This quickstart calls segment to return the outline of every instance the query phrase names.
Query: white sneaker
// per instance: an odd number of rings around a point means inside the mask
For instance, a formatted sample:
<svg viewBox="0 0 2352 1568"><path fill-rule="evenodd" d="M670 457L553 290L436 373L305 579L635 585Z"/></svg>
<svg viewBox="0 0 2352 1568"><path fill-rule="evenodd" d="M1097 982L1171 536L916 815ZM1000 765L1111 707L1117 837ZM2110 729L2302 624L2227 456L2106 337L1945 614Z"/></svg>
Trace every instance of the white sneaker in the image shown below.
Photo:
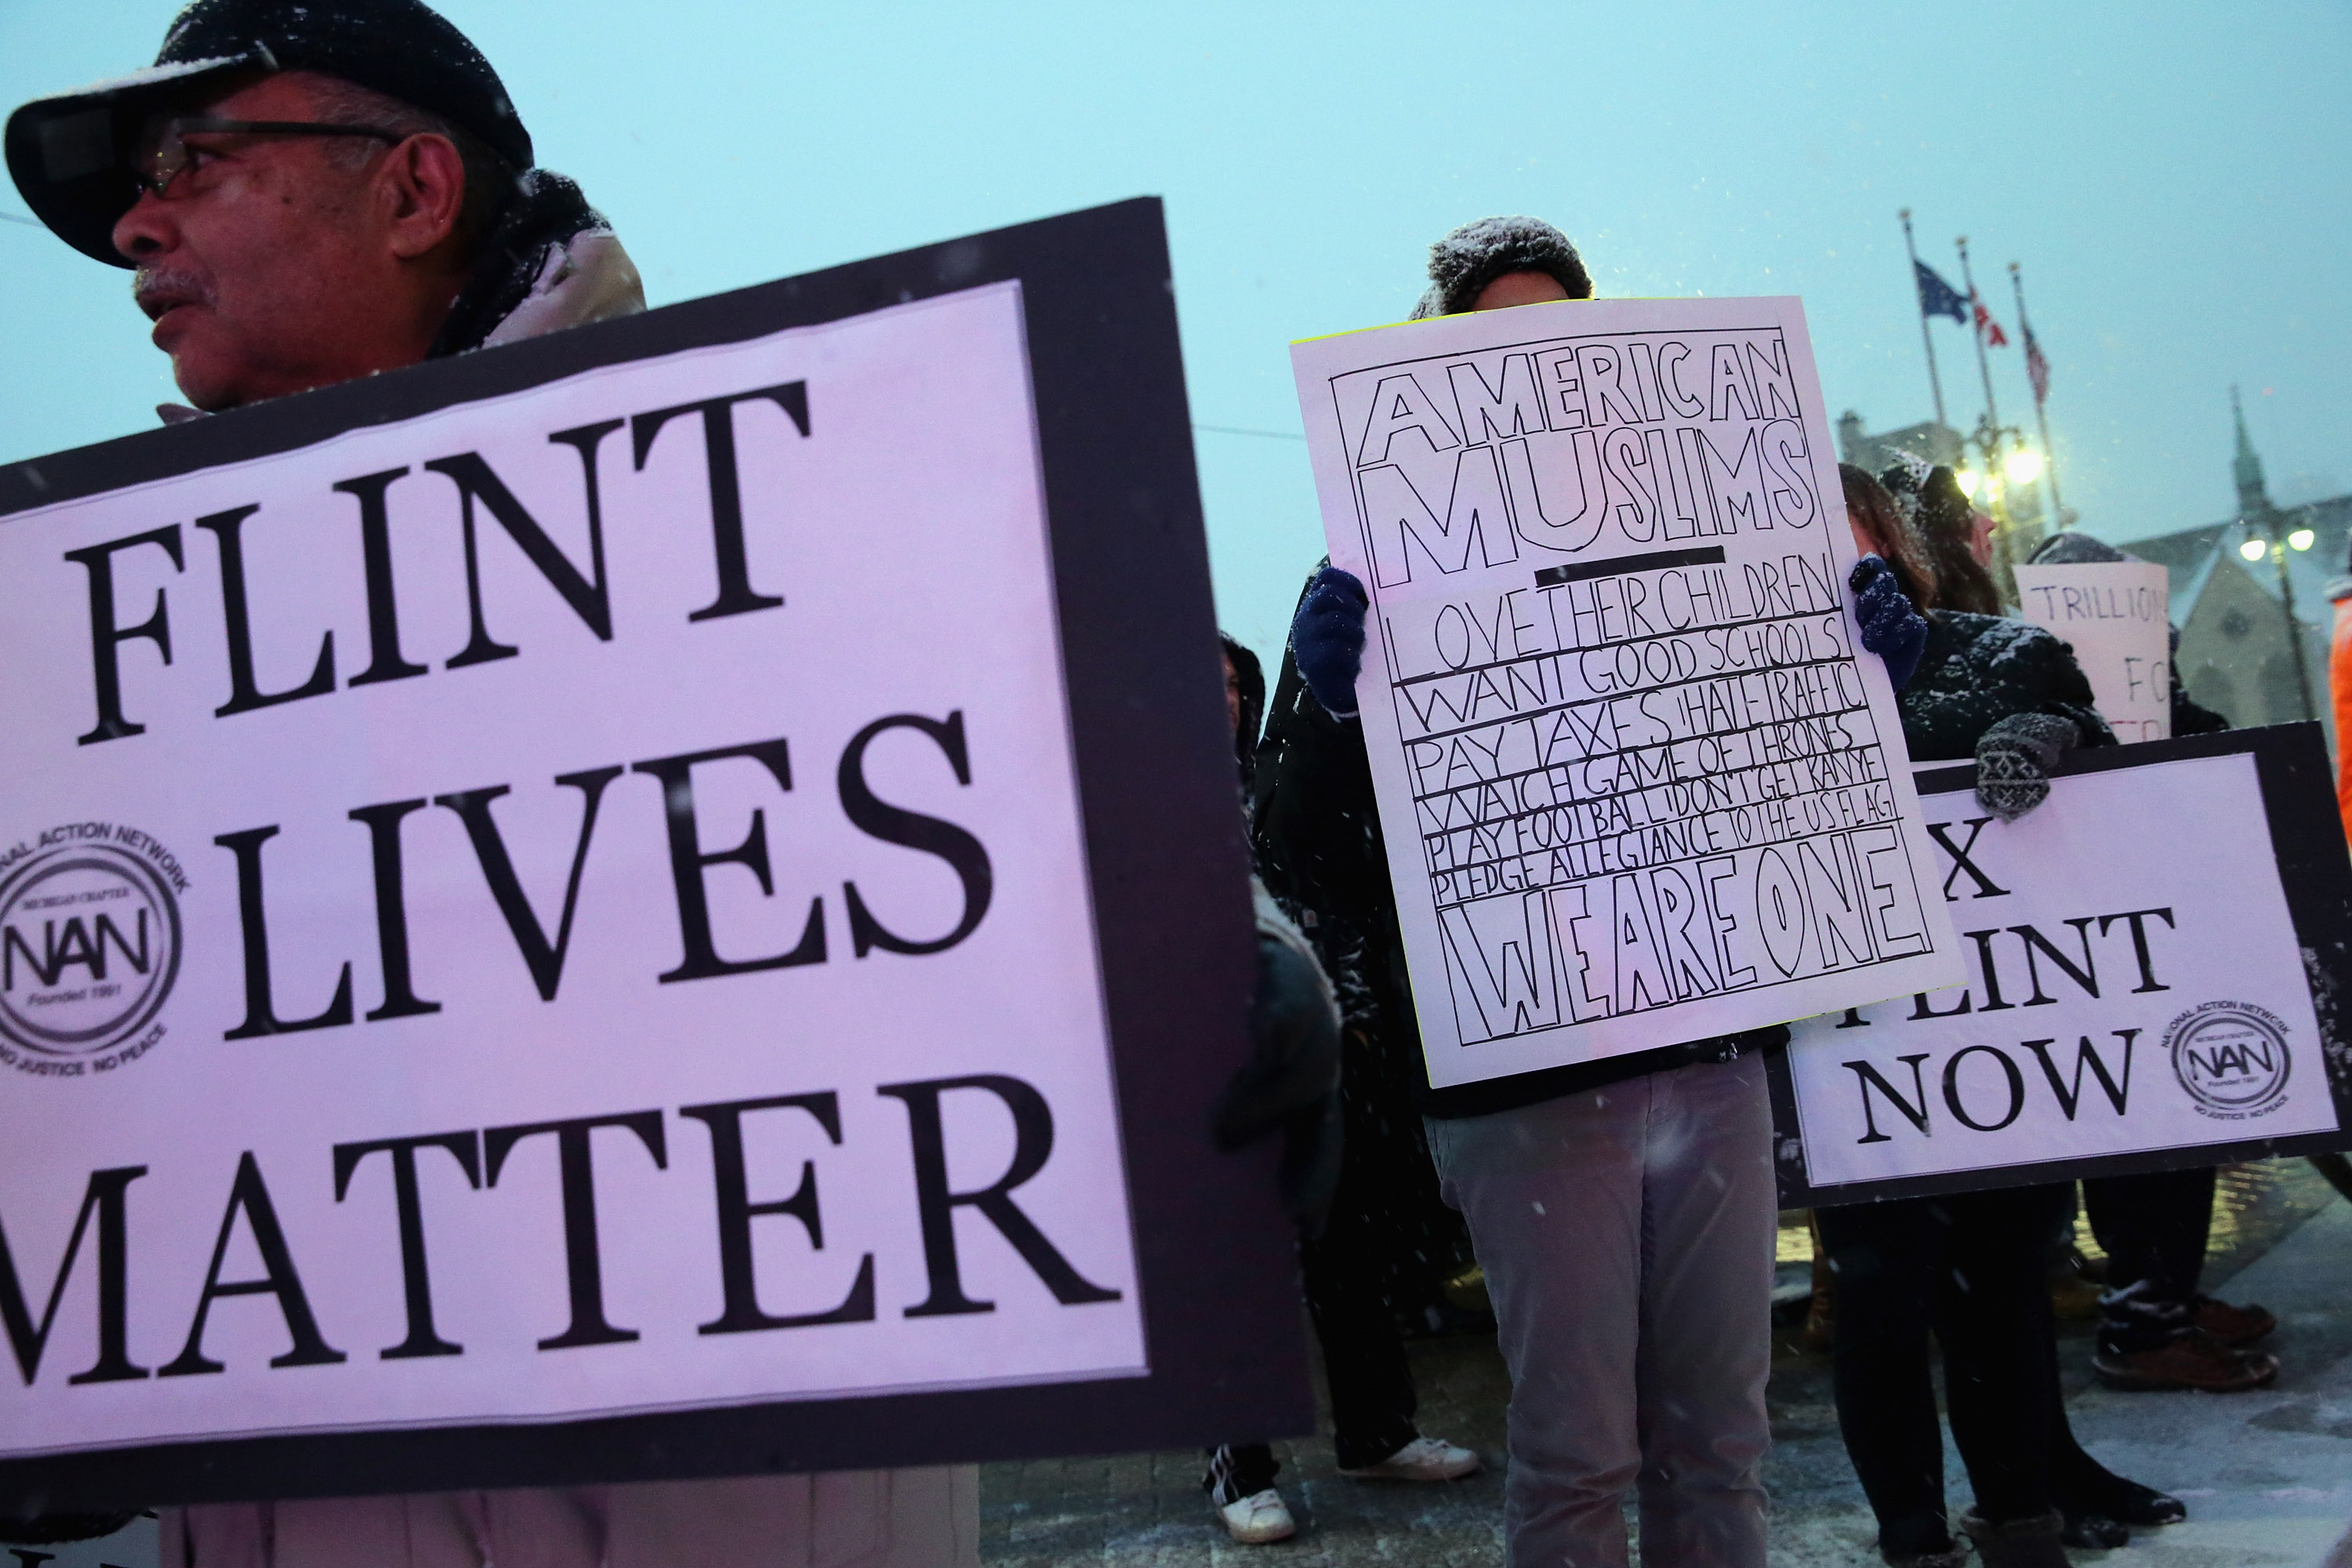
<svg viewBox="0 0 2352 1568"><path fill-rule="evenodd" d="M1342 1476L1361 1479L1395 1479L1426 1482L1449 1481L1478 1471L1482 1463L1475 1451L1432 1437L1419 1436L1383 1460L1369 1467L1339 1469Z"/></svg>
<svg viewBox="0 0 2352 1568"><path fill-rule="evenodd" d="M1296 1524L1277 1489L1268 1488L1238 1501L1218 1509L1234 1541L1243 1544L1265 1544L1289 1539L1296 1534Z"/></svg>

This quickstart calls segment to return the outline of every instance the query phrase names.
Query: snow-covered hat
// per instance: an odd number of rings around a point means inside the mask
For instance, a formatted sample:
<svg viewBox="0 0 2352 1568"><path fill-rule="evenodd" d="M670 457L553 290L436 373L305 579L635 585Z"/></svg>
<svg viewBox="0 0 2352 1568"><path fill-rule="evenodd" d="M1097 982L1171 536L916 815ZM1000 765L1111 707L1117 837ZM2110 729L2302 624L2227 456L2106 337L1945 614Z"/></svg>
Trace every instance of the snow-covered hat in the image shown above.
<svg viewBox="0 0 2352 1568"><path fill-rule="evenodd" d="M140 195L130 163L149 115L196 106L241 74L305 69L337 78L436 115L472 135L519 173L532 164L531 140L491 65L457 28L418 0L194 0L174 20L152 68L26 104L10 115L5 131L5 161L27 205L52 231L89 257L124 268L132 264L113 249L111 229Z"/></svg>
<svg viewBox="0 0 2352 1568"><path fill-rule="evenodd" d="M1557 279L1571 299L1590 299L1593 290L1591 279L1573 244L1558 229L1541 220L1526 216L1492 216L1459 227L1430 247L1429 287L1411 313L1413 320L1465 312L1487 284L1506 273L1527 270L1542 271Z"/></svg>

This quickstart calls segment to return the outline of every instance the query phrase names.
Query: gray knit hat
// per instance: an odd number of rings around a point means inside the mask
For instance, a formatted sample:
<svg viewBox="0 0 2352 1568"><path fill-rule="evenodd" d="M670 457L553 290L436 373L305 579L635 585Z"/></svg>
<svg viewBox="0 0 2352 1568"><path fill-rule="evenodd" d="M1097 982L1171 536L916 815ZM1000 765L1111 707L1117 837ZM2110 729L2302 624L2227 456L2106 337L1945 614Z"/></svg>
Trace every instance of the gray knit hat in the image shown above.
<svg viewBox="0 0 2352 1568"><path fill-rule="evenodd" d="M1526 216L1492 216L1459 227L1430 247L1429 287L1412 310L1412 320L1465 312L1488 283L1508 272L1529 270L1547 272L1574 299L1591 298L1592 282L1573 244L1558 229L1541 220Z"/></svg>

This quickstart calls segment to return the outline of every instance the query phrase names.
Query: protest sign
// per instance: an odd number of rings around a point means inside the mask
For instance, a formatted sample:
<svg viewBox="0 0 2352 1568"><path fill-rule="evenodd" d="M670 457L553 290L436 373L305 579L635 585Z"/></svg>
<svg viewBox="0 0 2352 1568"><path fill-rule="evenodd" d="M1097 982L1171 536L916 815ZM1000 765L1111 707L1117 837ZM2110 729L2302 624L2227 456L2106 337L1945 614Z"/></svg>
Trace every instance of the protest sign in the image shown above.
<svg viewBox="0 0 2352 1568"><path fill-rule="evenodd" d="M1372 602L1358 695L1432 1084L1453 1085L1767 1025L1955 979L1959 959L1932 877L1892 695L1880 660L1859 651L1845 578L1855 558L1801 310L1795 299L1560 302L1416 322L1294 344L1294 361L1332 562L1362 580Z"/></svg>
<svg viewBox="0 0 2352 1568"><path fill-rule="evenodd" d="M2070 645L2094 690L2096 710L2123 742L2165 740L2170 736L2171 659L2168 570L2160 564L2136 562L2015 566L2022 618L2047 628Z"/></svg>
<svg viewBox="0 0 2352 1568"><path fill-rule="evenodd" d="M1209 1152L1209 1104L1241 1059L1254 967L1245 878L1160 209L1143 200L835 269L0 468L0 1303L13 1355L0 1384L0 1510L870 1467L1185 1443L1312 1424L1286 1231L1265 1164Z"/></svg>
<svg viewBox="0 0 2352 1568"><path fill-rule="evenodd" d="M1923 772L1918 787L1941 859L1934 877L1968 947L1965 984L1805 1021L1771 1064L1783 1205L1808 1206L2196 1165L2352 1144L2352 1063L2338 1000L2352 979L2352 885L2317 726L2305 724L2078 752L2068 758L2042 806L2005 825L1976 803L1971 765Z"/></svg>

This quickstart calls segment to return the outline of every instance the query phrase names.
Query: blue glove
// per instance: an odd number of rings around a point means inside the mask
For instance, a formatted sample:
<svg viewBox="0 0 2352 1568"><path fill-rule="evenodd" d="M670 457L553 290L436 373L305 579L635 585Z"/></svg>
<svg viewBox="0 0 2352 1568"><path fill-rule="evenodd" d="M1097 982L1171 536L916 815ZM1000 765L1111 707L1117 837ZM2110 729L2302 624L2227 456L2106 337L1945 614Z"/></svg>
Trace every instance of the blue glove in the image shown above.
<svg viewBox="0 0 2352 1568"><path fill-rule="evenodd" d="M1892 569L1879 555L1864 554L1857 563L1848 579L1854 595L1863 647L1882 657L1892 686L1898 691L1907 685L1924 653L1929 627L1902 591Z"/></svg>
<svg viewBox="0 0 2352 1568"><path fill-rule="evenodd" d="M1302 679L1320 704L1336 719L1357 717L1356 685L1364 649L1368 597L1361 583L1348 572L1326 565L1310 583L1293 620L1289 641Z"/></svg>

